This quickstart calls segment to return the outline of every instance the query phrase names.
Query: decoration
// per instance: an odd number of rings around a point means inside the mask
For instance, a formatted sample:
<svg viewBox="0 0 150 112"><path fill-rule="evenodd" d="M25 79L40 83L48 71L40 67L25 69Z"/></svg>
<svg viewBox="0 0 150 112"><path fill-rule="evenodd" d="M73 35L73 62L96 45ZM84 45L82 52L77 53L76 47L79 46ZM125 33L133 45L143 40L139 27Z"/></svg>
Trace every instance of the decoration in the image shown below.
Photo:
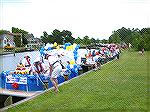
<svg viewBox="0 0 150 112"><path fill-rule="evenodd" d="M55 48L57 45L57 43L55 41L53 45Z"/></svg>
<svg viewBox="0 0 150 112"><path fill-rule="evenodd" d="M13 84L12 82L12 86L14 89L18 89L19 85L18 83L14 82Z"/></svg>

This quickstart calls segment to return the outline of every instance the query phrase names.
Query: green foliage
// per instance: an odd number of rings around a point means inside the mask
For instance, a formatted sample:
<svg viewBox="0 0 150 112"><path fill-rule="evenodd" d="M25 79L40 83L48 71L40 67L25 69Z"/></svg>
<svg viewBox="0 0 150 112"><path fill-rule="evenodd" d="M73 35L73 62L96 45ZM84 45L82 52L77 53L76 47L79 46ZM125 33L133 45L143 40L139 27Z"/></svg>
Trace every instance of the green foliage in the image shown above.
<svg viewBox="0 0 150 112"><path fill-rule="evenodd" d="M92 43L100 43L100 40L98 39L93 38L89 39L91 38L87 36L83 37L83 39L79 38L81 37L75 38L72 36L72 32L67 30L60 31L57 29L56 29L50 34L49 34L45 31L44 30L42 37L41 35L41 39L45 44L48 43L52 43L57 42L59 44L63 45L65 43L70 42L72 44L74 43L82 45L88 45ZM106 40L103 40L104 43L108 43L108 40L104 39Z"/></svg>
<svg viewBox="0 0 150 112"><path fill-rule="evenodd" d="M23 45L27 45L28 43L27 39L25 35L29 33L28 32L24 30L18 28L12 27L12 33L20 33L22 36L22 43ZM14 42L18 42L14 44L18 45L18 47L22 45L19 44L21 43L21 39L18 40Z"/></svg>
<svg viewBox="0 0 150 112"><path fill-rule="evenodd" d="M120 43L121 41L121 40L117 31L112 32L114 33L109 37L109 43Z"/></svg>
<svg viewBox="0 0 150 112"><path fill-rule="evenodd" d="M60 31L56 29L52 32L53 37L55 42L59 44L63 44L63 39Z"/></svg>
<svg viewBox="0 0 150 112"><path fill-rule="evenodd" d="M101 43L107 44L108 42L108 40L104 39L100 41L102 42Z"/></svg>
<svg viewBox="0 0 150 112"><path fill-rule="evenodd" d="M80 45L84 42L82 42L83 40L79 37L77 38L76 38L74 42L77 44L81 44Z"/></svg>
<svg viewBox="0 0 150 112"><path fill-rule="evenodd" d="M91 43L94 43L92 44L96 43L96 40L94 38L91 38Z"/></svg>
<svg viewBox="0 0 150 112"><path fill-rule="evenodd" d="M9 31L5 30L0 30L0 35L6 34L7 33L11 33Z"/></svg>
<svg viewBox="0 0 150 112"><path fill-rule="evenodd" d="M119 44L124 42L125 43L128 45L130 43L135 50L141 50L143 48L148 51L149 49L150 51L150 45L149 47L150 41L150 28L144 28L140 30L138 28L134 29L134 27L131 31L129 28L127 29L123 27L122 28L117 30L116 32L115 30L109 38L109 43L119 43Z"/></svg>
<svg viewBox="0 0 150 112"><path fill-rule="evenodd" d="M133 40L131 44L132 44L133 48L137 49L137 51L140 45L140 42L141 36L139 32L135 31L134 31L131 36L132 36Z"/></svg>
<svg viewBox="0 0 150 112"><path fill-rule="evenodd" d="M21 38L19 36L15 36L14 38L15 46L17 47L21 47Z"/></svg>
<svg viewBox="0 0 150 112"><path fill-rule="evenodd" d="M86 37L83 37L83 41L81 41L85 44L84 45L88 46L87 45L91 44L91 41L89 37L88 36L84 36Z"/></svg>
<svg viewBox="0 0 150 112"><path fill-rule="evenodd" d="M54 43L55 42L62 45L63 44L66 42L69 42L73 44L75 39L75 38L72 37L72 33L71 32L67 30L63 30L62 32L57 29L53 30L53 31L50 35L45 31L43 32L43 36L41 36L42 41L46 44L47 43Z"/></svg>
<svg viewBox="0 0 150 112"><path fill-rule="evenodd" d="M76 38L72 37L72 33L71 32L67 30L64 30L61 32L63 37L64 42L71 42L69 43L73 44L75 39Z"/></svg>

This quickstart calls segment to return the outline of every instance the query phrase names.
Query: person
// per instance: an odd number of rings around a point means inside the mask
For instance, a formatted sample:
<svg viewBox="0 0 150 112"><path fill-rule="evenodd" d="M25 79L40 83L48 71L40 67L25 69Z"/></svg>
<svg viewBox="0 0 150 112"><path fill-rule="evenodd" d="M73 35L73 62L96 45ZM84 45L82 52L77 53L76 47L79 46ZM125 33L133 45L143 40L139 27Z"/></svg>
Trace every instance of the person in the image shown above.
<svg viewBox="0 0 150 112"><path fill-rule="evenodd" d="M46 66L42 61L41 57L37 57L34 61L33 65L32 66L32 70L33 74L41 75L42 73L44 75L45 79L47 78L49 74L48 75L49 71L49 67L48 69ZM48 89L48 80L43 80L43 81L40 79L41 80L43 84L45 89Z"/></svg>
<svg viewBox="0 0 150 112"><path fill-rule="evenodd" d="M34 60L33 67L32 69L34 70L32 70L34 74L37 74L44 73L44 66L43 68L42 63L40 57L38 57Z"/></svg>
<svg viewBox="0 0 150 112"><path fill-rule="evenodd" d="M31 61L30 54L26 54L24 57L23 61L22 59L22 64L26 67L30 67L31 66L31 62L29 61Z"/></svg>
<svg viewBox="0 0 150 112"><path fill-rule="evenodd" d="M116 49L116 53L117 59L119 59L120 51L118 46Z"/></svg>
<svg viewBox="0 0 150 112"><path fill-rule="evenodd" d="M93 49L92 54L93 57L96 56L95 49L94 51Z"/></svg>
<svg viewBox="0 0 150 112"><path fill-rule="evenodd" d="M88 54L88 58L92 57L91 49Z"/></svg>
<svg viewBox="0 0 150 112"><path fill-rule="evenodd" d="M100 69L99 70L101 69L101 65L99 55L97 55L93 57L95 63L94 64L94 70Z"/></svg>
<svg viewBox="0 0 150 112"><path fill-rule="evenodd" d="M141 53L141 55L144 55L144 48L142 48Z"/></svg>
<svg viewBox="0 0 150 112"><path fill-rule="evenodd" d="M62 67L58 59L58 55L48 55L47 60L48 58L49 63L50 71L49 75L50 73L50 79L54 87L54 90L56 94L59 90L58 89L58 82L57 77L61 74L62 70Z"/></svg>
<svg viewBox="0 0 150 112"><path fill-rule="evenodd" d="M23 65L21 59L17 65L17 67L20 67L21 68L25 66Z"/></svg>

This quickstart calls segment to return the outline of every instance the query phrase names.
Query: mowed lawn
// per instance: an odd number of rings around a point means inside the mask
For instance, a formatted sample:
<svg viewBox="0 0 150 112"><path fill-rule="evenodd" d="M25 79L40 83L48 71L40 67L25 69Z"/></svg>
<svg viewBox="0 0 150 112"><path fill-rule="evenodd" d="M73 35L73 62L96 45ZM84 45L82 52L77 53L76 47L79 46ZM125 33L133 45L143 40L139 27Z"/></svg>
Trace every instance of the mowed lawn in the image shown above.
<svg viewBox="0 0 150 112"><path fill-rule="evenodd" d="M137 53L139 52L133 52L123 51L121 55L120 60L115 60L103 66L101 70L95 71L92 72L72 80L58 88L61 90L58 94L54 94L53 90L48 91L32 100L26 102L12 108L8 109L8 112L51 112L49 111L56 112L87 112L87 111L91 112L95 111L100 112L106 111L115 112L121 111L130 112L141 112L150 111L149 108L150 89L149 85L150 65L150 52L146 52L143 57Z"/></svg>

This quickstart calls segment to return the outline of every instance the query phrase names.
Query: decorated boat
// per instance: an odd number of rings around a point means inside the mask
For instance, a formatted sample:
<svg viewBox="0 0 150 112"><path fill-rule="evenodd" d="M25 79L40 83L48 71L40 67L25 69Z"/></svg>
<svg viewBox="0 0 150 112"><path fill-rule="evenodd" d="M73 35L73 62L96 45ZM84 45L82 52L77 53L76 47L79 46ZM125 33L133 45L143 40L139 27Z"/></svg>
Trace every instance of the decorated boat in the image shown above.
<svg viewBox="0 0 150 112"><path fill-rule="evenodd" d="M61 62L64 67L64 69L57 79L58 79L58 84L62 83L75 77L83 73L83 72L87 72L89 70L94 68L114 59L118 55L115 51L113 47L108 48L104 47L99 50L95 51L94 49L92 52L93 53L88 56L87 57L88 52L85 56L85 52L78 52L80 46L76 44L71 45L71 43L66 43L61 50L60 48L56 44L50 45L52 44L47 44L45 47L40 49L40 56L42 59L44 63L45 61L45 55L50 53L51 54L58 54L60 57ZM20 66L15 69L16 70L11 70L3 71L0 76L1 80L1 84L2 88L6 90L19 91L33 92L40 91L44 91L44 90L52 87L53 86L52 84L49 76L45 76L45 74L38 74L30 73L30 71L29 67L22 67ZM52 49L52 45L56 47L56 49ZM46 65L49 66L49 65L50 64Z"/></svg>
<svg viewBox="0 0 150 112"><path fill-rule="evenodd" d="M8 90L17 91L24 91L29 92L38 91L42 91L46 89L50 88L53 86L50 80L50 76L46 76L45 74L38 74L30 73L30 68L28 67L21 66L17 66L15 70L10 70L4 71L0 74L1 82L1 88ZM62 64L64 68L62 72L58 77L58 84L62 83L67 80L69 80L79 75L79 70L81 70L82 69L80 65L76 63L78 56L77 51L79 48L79 46L77 45L71 45L70 43L66 43L63 49L52 49L52 45L48 44L43 48L40 49L40 56L45 64L45 55L48 54L59 54L61 55L60 59ZM46 65L49 66L49 64Z"/></svg>

